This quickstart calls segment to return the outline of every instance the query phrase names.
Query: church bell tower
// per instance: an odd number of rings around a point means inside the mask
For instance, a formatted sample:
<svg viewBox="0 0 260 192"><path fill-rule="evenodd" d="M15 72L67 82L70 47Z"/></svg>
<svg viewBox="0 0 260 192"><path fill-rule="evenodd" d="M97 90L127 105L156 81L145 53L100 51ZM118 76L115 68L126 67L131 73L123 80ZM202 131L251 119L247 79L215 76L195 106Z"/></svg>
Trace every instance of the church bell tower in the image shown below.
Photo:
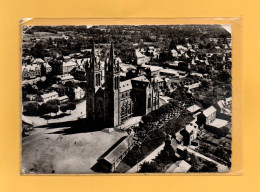
<svg viewBox="0 0 260 192"><path fill-rule="evenodd" d="M114 127L120 124L120 99L119 95L120 91L119 92L120 80L120 69L119 62L116 62L115 56L114 53L114 48L112 43L111 42L110 54L109 59L105 59L105 90L104 97L105 99L104 114L105 125L108 127Z"/></svg>

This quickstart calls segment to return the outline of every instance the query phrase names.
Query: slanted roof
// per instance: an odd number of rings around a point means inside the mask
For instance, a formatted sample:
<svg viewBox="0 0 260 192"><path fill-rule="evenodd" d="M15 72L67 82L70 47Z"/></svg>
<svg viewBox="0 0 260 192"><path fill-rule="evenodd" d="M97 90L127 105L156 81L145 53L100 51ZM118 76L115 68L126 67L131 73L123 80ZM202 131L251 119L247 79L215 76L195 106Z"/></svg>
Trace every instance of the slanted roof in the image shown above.
<svg viewBox="0 0 260 192"><path fill-rule="evenodd" d="M33 63L45 63L43 62L45 61L40 58L35 58L33 61Z"/></svg>
<svg viewBox="0 0 260 192"><path fill-rule="evenodd" d="M175 136L177 141L181 142L183 139L183 137L181 133L180 132L180 131L176 133ZM183 129L182 128L182 130L183 130Z"/></svg>
<svg viewBox="0 0 260 192"><path fill-rule="evenodd" d="M150 65L143 64L142 67L146 68L150 68L151 72L158 71L162 70L164 68L161 67Z"/></svg>
<svg viewBox="0 0 260 192"><path fill-rule="evenodd" d="M49 97L58 95L59 94L55 91L52 92L48 93L47 93L40 96L40 97L44 99Z"/></svg>
<svg viewBox="0 0 260 192"><path fill-rule="evenodd" d="M163 82L165 81L161 78L157 76L154 78L155 83L156 82L160 82L158 83Z"/></svg>
<svg viewBox="0 0 260 192"><path fill-rule="evenodd" d="M172 171L175 173L184 173L188 172L191 167L191 165L185 161L183 160L179 161L176 162L177 168L174 170Z"/></svg>
<svg viewBox="0 0 260 192"><path fill-rule="evenodd" d="M51 67L48 62L44 63L43 62L43 66L46 68L51 68Z"/></svg>
<svg viewBox="0 0 260 192"><path fill-rule="evenodd" d="M73 79L75 78L71 75L67 75L65 76L61 76L60 78L62 81L67 80Z"/></svg>
<svg viewBox="0 0 260 192"><path fill-rule="evenodd" d="M77 63L73 61L69 61L67 62L63 62L63 67L76 66L77 64Z"/></svg>
<svg viewBox="0 0 260 192"><path fill-rule="evenodd" d="M181 161L178 161L170 166L165 172L168 173L184 173L188 172L191 167L191 165L185 161L183 160L179 160Z"/></svg>
<svg viewBox="0 0 260 192"><path fill-rule="evenodd" d="M216 109L212 106L203 111L203 114L207 117L211 115L212 113L216 112Z"/></svg>
<svg viewBox="0 0 260 192"><path fill-rule="evenodd" d="M130 147L133 143L133 136L129 135L131 136L124 136L121 138L110 148L97 160L105 160L112 165L126 150L130 148Z"/></svg>
<svg viewBox="0 0 260 192"><path fill-rule="evenodd" d="M131 80L128 80L120 82L120 90L119 88L120 92L124 92L132 89L132 85Z"/></svg>
<svg viewBox="0 0 260 192"><path fill-rule="evenodd" d="M191 106L186 109L190 112L193 113L201 109L198 105L195 104Z"/></svg>
<svg viewBox="0 0 260 192"><path fill-rule="evenodd" d="M66 95L56 98L60 101L67 99L69 99L67 95Z"/></svg>
<svg viewBox="0 0 260 192"><path fill-rule="evenodd" d="M143 76L139 76L131 79L131 80L144 82L148 82L149 84L149 81L146 77L142 75Z"/></svg>
<svg viewBox="0 0 260 192"><path fill-rule="evenodd" d="M188 133L192 133L190 132L194 131L195 127L192 125L188 124L189 125L186 125L185 129Z"/></svg>
<svg viewBox="0 0 260 192"><path fill-rule="evenodd" d="M136 51L136 57L139 58L144 58L145 56L145 55L138 51Z"/></svg>

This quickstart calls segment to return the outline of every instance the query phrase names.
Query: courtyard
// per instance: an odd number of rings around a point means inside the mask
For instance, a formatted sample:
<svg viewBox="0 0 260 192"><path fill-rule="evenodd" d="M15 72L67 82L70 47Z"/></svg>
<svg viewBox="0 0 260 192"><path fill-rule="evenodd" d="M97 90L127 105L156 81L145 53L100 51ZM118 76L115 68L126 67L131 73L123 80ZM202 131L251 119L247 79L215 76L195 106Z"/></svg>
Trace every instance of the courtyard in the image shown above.
<svg viewBox="0 0 260 192"><path fill-rule="evenodd" d="M71 127L67 127L53 128L47 127L45 128L36 128L31 132L30 136L22 138L22 173L26 173L49 174L53 173L62 174L84 174L93 173L91 167L95 164L97 159L122 136L126 135L126 133L114 131L115 132L108 133L102 130L100 131L87 132L69 133L65 132Z"/></svg>

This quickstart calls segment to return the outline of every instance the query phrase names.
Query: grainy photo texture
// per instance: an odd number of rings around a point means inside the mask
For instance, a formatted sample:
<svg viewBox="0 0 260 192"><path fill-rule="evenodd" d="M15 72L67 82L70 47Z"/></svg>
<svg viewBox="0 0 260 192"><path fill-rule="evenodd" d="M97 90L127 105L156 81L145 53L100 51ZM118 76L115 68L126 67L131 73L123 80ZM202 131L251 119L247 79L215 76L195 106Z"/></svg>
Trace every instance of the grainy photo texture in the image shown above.
<svg viewBox="0 0 260 192"><path fill-rule="evenodd" d="M232 62L231 25L116 25L82 26L23 26L22 31L22 57L21 72L22 88L21 174L83 174L106 173L175 173L228 172L231 168L231 138L232 94L231 74Z"/></svg>

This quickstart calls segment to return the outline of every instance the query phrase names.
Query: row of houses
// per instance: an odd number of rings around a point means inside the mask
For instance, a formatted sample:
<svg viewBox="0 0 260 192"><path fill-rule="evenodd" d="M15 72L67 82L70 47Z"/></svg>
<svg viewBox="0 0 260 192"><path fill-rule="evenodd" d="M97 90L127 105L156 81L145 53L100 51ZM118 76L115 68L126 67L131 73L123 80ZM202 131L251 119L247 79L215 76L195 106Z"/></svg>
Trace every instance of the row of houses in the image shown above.
<svg viewBox="0 0 260 192"><path fill-rule="evenodd" d="M200 110L202 109L197 105L194 105L186 109L193 115L194 119L194 120L187 124L185 127L175 134L175 138L177 142L178 143L185 146L189 146L193 144L195 146L197 146L197 142L192 142L197 139L198 134L203 128L215 134L223 136L221 135L227 135L230 130L231 126L230 122L231 118L231 109L232 101L231 97L229 98L224 99L226 100L221 100L214 105L204 110Z"/></svg>
<svg viewBox="0 0 260 192"><path fill-rule="evenodd" d="M49 63L39 58L33 59L35 58L31 58L28 63L27 59L22 65L22 79L32 79L38 77L40 77L49 73L52 71L52 67L49 64Z"/></svg>

